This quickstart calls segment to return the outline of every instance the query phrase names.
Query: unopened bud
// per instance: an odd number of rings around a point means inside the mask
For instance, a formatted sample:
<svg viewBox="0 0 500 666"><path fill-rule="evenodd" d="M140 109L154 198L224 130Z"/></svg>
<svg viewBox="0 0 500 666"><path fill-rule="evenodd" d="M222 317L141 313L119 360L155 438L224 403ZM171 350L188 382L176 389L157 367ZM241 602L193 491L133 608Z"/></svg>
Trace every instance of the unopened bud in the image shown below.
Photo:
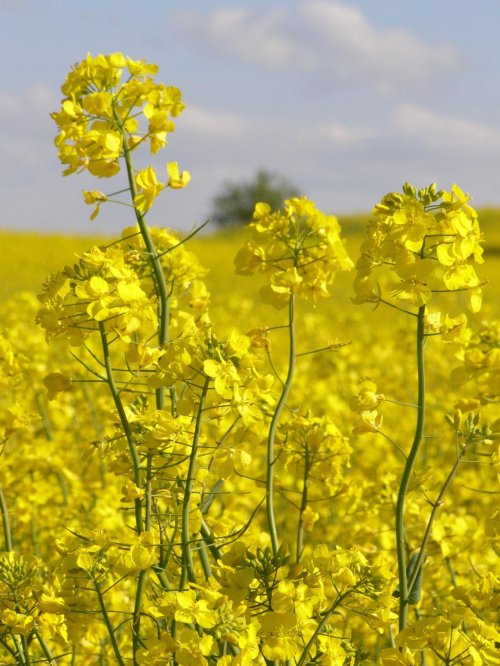
<svg viewBox="0 0 500 666"><path fill-rule="evenodd" d="M457 432L460 428L462 423L462 413L460 409L456 409L455 411L454 418L454 427Z"/></svg>
<svg viewBox="0 0 500 666"><path fill-rule="evenodd" d="M278 556L284 556L287 554L288 550L288 546L286 542L282 542L277 553Z"/></svg>
<svg viewBox="0 0 500 666"><path fill-rule="evenodd" d="M290 570L288 576L290 579L294 579L298 577L302 572L304 568L304 564L301 562L299 562L293 566Z"/></svg>
<svg viewBox="0 0 500 666"><path fill-rule="evenodd" d="M417 192L415 187L414 187L408 182L406 182L403 186L403 192L408 196L415 197Z"/></svg>
<svg viewBox="0 0 500 666"><path fill-rule="evenodd" d="M445 418L447 422L450 426L455 427L455 423L453 418L450 415L446 414L445 413Z"/></svg>

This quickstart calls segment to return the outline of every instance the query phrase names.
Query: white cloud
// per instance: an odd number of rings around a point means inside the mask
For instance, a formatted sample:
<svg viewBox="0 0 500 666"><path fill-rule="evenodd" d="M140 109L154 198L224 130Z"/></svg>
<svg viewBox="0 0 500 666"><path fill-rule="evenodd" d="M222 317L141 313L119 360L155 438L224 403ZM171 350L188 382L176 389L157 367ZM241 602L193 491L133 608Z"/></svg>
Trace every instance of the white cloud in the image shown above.
<svg viewBox="0 0 500 666"><path fill-rule="evenodd" d="M321 125L316 128L316 133L321 141L325 141L330 145L350 147L358 146L376 138L378 134L377 130L373 128L348 126L340 123L330 123Z"/></svg>
<svg viewBox="0 0 500 666"><path fill-rule="evenodd" d="M449 44L426 44L406 30L378 27L372 24L361 10L335 0L304 0L296 10L283 6L264 9L237 7L218 8L209 16L195 11L178 13L176 19L179 30L195 47L257 65L265 69L313 75L325 82L352 86L369 84L382 91L393 92L400 88L407 90L438 79L441 75L457 70L460 63L459 53Z"/></svg>
<svg viewBox="0 0 500 666"><path fill-rule="evenodd" d="M322 209L337 213L347 210L367 210L388 191L397 190L406 179L420 187L434 181L446 189L455 181L475 197L476 202L488 203L496 189L496 166L500 157L500 128L465 117L443 115L423 106L400 104L380 122L371 125L335 119L322 124L304 123L299 118L281 122L273 117L260 120L221 109L189 105L178 121L178 128L169 138L168 150L150 159L160 177L165 178L165 161L174 159L191 172L192 181L187 189L168 193L152 211L151 224L189 227L194 220L203 221L210 212L210 203L224 181L240 181L250 178L259 167L281 173L293 182ZM95 180L86 174L62 180L53 140L56 128L46 114L59 105L47 89L37 88L14 95L0 95L0 119L9 129L1 148L3 155L0 194L4 203L3 217L5 226L57 228L93 232L103 224L108 231L118 230L127 223L121 206L110 207L98 225L89 223L87 207L82 203L81 190L95 187Z"/></svg>
<svg viewBox="0 0 500 666"><path fill-rule="evenodd" d="M179 12L175 19L181 32L197 46L272 70L281 70L290 68L294 62L302 69L314 65L315 56L313 51L300 54L299 62L296 61L297 53L295 40L289 35L286 26L289 21L289 12L283 8L275 7L262 12L241 7L235 8L228 7L217 10L208 18L198 11Z"/></svg>
<svg viewBox="0 0 500 666"><path fill-rule="evenodd" d="M410 104L403 104L394 113L395 124L401 137L418 144L424 149L452 152L460 152L464 157L471 156L488 156L493 153L500 154L500 129L470 119L439 114L427 108Z"/></svg>
<svg viewBox="0 0 500 666"><path fill-rule="evenodd" d="M208 203L219 187L221 180L241 181L250 177L259 167L284 174L321 207L333 211L369 209L385 192L399 189L407 179L420 188L434 181L446 189L454 182L472 193L476 201L488 202L496 178L493 166L500 158L500 129L469 118L442 115L422 106L401 104L381 122L373 126L335 121L309 126L296 122L258 121L229 114L228 119L237 131L229 132L223 131L225 113L217 110L195 109L192 128L184 124L181 145L176 146L176 153L183 154L186 166L193 174L192 187L198 192L203 191L201 199Z"/></svg>
<svg viewBox="0 0 500 666"><path fill-rule="evenodd" d="M59 107L59 100L47 86L37 85L30 89L16 94L4 92L0 94L0 124L10 129L5 135L0 149L3 155L2 162L5 176L9 175L14 168L26 169L28 167L33 169L42 167L43 163L47 161L47 146L51 145L56 132L56 126L48 115Z"/></svg>
<svg viewBox="0 0 500 666"><path fill-rule="evenodd" d="M195 105L188 105L182 116L182 127L185 132L191 132L220 137L230 137L247 130L250 123L249 120L238 115L222 111L214 112L210 112Z"/></svg>

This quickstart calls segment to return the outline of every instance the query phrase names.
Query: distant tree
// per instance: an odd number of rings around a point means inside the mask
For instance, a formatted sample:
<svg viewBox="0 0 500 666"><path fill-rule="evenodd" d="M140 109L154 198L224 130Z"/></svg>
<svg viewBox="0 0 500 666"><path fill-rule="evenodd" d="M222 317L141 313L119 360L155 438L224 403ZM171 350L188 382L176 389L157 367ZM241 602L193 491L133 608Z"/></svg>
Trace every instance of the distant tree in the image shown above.
<svg viewBox="0 0 500 666"><path fill-rule="evenodd" d="M261 170L256 173L252 180L241 183L226 183L223 187L221 193L215 197L212 203L213 211L210 220L223 228L242 226L251 221L256 202L263 202L269 204L273 210L283 206L284 200L299 195L298 189L285 178L276 174Z"/></svg>

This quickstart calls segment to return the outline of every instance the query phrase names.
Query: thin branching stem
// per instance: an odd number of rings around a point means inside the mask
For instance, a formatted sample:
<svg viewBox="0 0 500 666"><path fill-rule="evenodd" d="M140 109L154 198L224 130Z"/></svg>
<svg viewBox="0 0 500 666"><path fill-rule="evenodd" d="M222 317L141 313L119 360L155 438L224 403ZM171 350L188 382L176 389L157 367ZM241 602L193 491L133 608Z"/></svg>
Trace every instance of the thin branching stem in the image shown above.
<svg viewBox="0 0 500 666"><path fill-rule="evenodd" d="M107 377L107 382L117 410L131 454L134 471L134 480L135 484L139 489L142 488L142 478L139 454L135 442L118 390L116 386L112 369L106 332L103 323L99 321L99 326ZM135 513L137 531L139 535L143 530L142 507L141 498L135 498Z"/></svg>
<svg viewBox="0 0 500 666"><path fill-rule="evenodd" d="M417 324L417 347L418 403L417 420L412 446L406 461L399 489L396 508L396 544L397 552L400 596L399 617L399 629L403 630L407 625L408 603L408 585L406 569L404 514L405 501L411 476L424 432L425 412L425 372L424 349L424 328L425 306L421 306L418 311Z"/></svg>
<svg viewBox="0 0 500 666"><path fill-rule="evenodd" d="M180 585L180 590L184 589L187 580L194 583L195 581L195 576L190 543L190 521L191 499L194 475L196 466L197 455L201 431L203 410L208 390L210 380L207 376L201 395L195 426L187 476L184 486L184 494L182 510L182 525L181 529L182 551L182 569Z"/></svg>
<svg viewBox="0 0 500 666"><path fill-rule="evenodd" d="M288 324L289 336L289 360L287 377L283 385L282 392L275 411L272 418L268 437L267 458L266 497L266 504L267 516L273 552L275 556L278 551L278 535L276 525L274 509L274 470L275 456L274 449L276 430L282 411L284 407L293 381L296 359L295 309L294 295L291 294L289 300L289 320Z"/></svg>

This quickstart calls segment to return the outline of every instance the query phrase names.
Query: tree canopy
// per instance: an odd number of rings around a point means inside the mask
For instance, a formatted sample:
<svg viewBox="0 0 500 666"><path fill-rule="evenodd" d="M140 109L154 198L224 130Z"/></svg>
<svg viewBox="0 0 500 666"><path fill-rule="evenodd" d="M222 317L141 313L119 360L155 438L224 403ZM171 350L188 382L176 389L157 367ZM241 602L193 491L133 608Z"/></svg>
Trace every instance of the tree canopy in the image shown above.
<svg viewBox="0 0 500 666"><path fill-rule="evenodd" d="M250 181L235 183L230 182L224 184L221 192L214 199L212 203L213 211L210 217L213 222L223 228L242 226L251 221L256 202L268 203L273 209L281 208L285 199L299 195L297 188L285 178L277 174L263 170L259 170Z"/></svg>

